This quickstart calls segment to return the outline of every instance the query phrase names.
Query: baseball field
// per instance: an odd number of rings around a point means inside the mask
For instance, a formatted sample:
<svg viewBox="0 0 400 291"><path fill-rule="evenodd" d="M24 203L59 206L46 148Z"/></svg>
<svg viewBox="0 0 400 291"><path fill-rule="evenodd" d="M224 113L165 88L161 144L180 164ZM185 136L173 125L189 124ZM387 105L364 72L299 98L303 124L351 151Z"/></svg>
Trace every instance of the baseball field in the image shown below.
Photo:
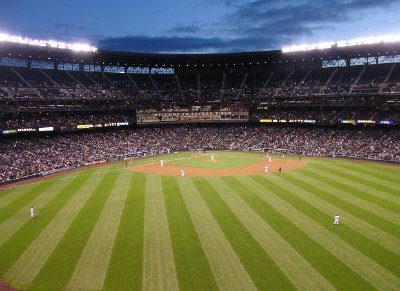
<svg viewBox="0 0 400 291"><path fill-rule="evenodd" d="M400 166L332 159L273 156L270 163L264 154L219 151L206 153L185 152L87 168L35 181L0 191L0 279L18 290L279 290L400 290ZM333 218L338 213L340 217L339 226L333 227ZM35 217L31 219L29 209L32 205L35 209Z"/></svg>

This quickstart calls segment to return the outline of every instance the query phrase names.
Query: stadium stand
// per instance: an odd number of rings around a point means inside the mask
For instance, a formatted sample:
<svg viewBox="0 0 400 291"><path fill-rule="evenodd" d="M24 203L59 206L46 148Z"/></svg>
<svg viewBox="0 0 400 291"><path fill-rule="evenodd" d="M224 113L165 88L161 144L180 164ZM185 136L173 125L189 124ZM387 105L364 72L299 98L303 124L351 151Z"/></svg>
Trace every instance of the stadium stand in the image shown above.
<svg viewBox="0 0 400 291"><path fill-rule="evenodd" d="M341 156L388 161L400 162L400 72L399 43L383 44L287 54L279 51L227 54L181 55L118 53L105 51L78 54L59 49L0 43L0 183L34 175L45 174L57 170L99 161L109 161L126 157L159 153L169 150L208 148L242 150L283 151L314 156ZM150 115L139 120L137 112ZM248 111L239 119L238 111ZM211 124L196 124L200 120ZM148 122L152 125L141 125L140 122ZM203 119L190 119L200 115ZM178 123L171 125L160 125L172 122Z"/></svg>

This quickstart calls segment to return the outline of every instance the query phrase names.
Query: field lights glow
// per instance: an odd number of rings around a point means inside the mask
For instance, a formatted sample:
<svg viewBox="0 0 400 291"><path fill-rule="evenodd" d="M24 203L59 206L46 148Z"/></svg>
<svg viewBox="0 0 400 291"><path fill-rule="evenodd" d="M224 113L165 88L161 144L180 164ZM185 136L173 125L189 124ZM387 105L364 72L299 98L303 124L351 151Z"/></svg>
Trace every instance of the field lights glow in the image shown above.
<svg viewBox="0 0 400 291"><path fill-rule="evenodd" d="M98 49L87 44L74 43L70 43L62 42L54 40L44 40L34 39L18 36L9 35L4 33L0 33L0 41L16 43L21 44L25 44L34 46L51 47L51 48L66 49L82 52L96 52Z"/></svg>
<svg viewBox="0 0 400 291"><path fill-rule="evenodd" d="M381 36L361 38L354 39L345 41L329 42L325 42L313 44L307 44L295 45L282 48L282 52L285 53L305 51L318 50L328 49L335 46L340 47L346 47L362 45L366 45L382 43L386 43L399 42L400 40L400 35L384 35L386 36Z"/></svg>

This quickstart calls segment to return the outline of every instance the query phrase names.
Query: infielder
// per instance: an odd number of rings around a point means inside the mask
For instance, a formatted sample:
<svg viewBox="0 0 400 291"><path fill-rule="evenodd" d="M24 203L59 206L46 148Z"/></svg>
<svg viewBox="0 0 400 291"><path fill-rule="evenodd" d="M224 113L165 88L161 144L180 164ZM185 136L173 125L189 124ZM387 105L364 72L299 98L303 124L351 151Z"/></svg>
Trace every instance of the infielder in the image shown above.
<svg viewBox="0 0 400 291"><path fill-rule="evenodd" d="M339 224L340 217L337 213L335 217L334 216L334 221L333 226L338 226Z"/></svg>
<svg viewBox="0 0 400 291"><path fill-rule="evenodd" d="M267 164L264 168L264 173L267 173L268 171L268 166Z"/></svg>
<svg viewBox="0 0 400 291"><path fill-rule="evenodd" d="M184 177L185 176L184 169L181 169L180 172L181 176Z"/></svg>
<svg viewBox="0 0 400 291"><path fill-rule="evenodd" d="M272 161L272 157L268 157L268 160L270 164Z"/></svg>
<svg viewBox="0 0 400 291"><path fill-rule="evenodd" d="M160 160L160 166L163 167L164 163L164 161L162 160Z"/></svg>
<svg viewBox="0 0 400 291"><path fill-rule="evenodd" d="M33 219L35 215L35 210L33 206L31 206L29 210L30 214L30 217Z"/></svg>

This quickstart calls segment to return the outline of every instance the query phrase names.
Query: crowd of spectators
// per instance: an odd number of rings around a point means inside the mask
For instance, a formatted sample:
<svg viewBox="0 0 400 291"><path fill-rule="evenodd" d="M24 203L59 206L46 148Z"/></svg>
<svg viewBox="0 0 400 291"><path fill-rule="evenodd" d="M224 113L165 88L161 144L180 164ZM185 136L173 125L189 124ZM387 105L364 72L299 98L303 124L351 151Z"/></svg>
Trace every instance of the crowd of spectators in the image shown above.
<svg viewBox="0 0 400 291"><path fill-rule="evenodd" d="M287 123L291 120L313 120L316 124L333 125L340 123L341 120L392 120L396 124L400 124L400 112L397 110L380 110L368 108L349 108L345 107L319 108L285 108L278 107L265 110L250 110L250 120L255 123L258 123L260 119L267 119L286 120ZM119 122L126 122L135 123L135 112L131 111L120 112L106 111L92 112L57 112L27 113L11 114L0 116L0 129L32 128L49 126L58 127L74 127L80 124L103 124Z"/></svg>
<svg viewBox="0 0 400 291"><path fill-rule="evenodd" d="M265 97L283 97L328 96L332 95L347 96L351 94L365 95L372 95L380 93L390 94L399 93L400 87L397 82L384 82L389 71L382 71L379 66L369 67L366 75L357 82L358 77L363 77L360 66L355 71L345 67L338 68L337 72L327 69L300 70L276 72L265 72L261 74L255 74L248 72L224 73L220 72L216 73L211 72L192 75L188 78L185 74L169 75L131 74L120 74L76 71L72 72L21 68L0 67L0 98L26 98L58 99L62 98L73 99L119 99L123 98L145 100L156 96L162 99L197 98L208 100L220 99ZM269 79L271 73L273 78Z"/></svg>
<svg viewBox="0 0 400 291"><path fill-rule="evenodd" d="M274 108L270 108L267 110L258 110L250 113L250 117L253 122L257 122L261 119L274 119L281 120L283 119L287 121L292 120L315 120L317 124L330 124L332 125L340 123L341 120L369 120L373 121L380 120L392 120L396 124L400 124L400 112L397 110L379 110L372 108L351 108L345 107L311 108L285 108L278 107Z"/></svg>
<svg viewBox="0 0 400 291"><path fill-rule="evenodd" d="M34 128L51 126L56 127L75 127L76 125L87 124L104 124L120 122L135 122L135 113L114 113L116 112L106 113L102 112L100 113L92 112L94 113L87 112L83 113L71 112L54 112L52 113L30 114L18 114L6 117L7 118L0 118L0 129Z"/></svg>
<svg viewBox="0 0 400 291"><path fill-rule="evenodd" d="M200 126L196 125L152 127L137 128L128 130L100 131L82 133L56 134L45 136L34 136L3 139L0 143L0 182L6 181L65 167L100 161L108 161L128 155L134 156L155 154L178 150L219 149L225 149L245 151L263 150L267 149L271 152L278 151L315 156L346 156L382 160L388 160L400 162L400 135L398 131L363 130L353 128L349 129L338 129L313 127L261 126L243 125Z"/></svg>

